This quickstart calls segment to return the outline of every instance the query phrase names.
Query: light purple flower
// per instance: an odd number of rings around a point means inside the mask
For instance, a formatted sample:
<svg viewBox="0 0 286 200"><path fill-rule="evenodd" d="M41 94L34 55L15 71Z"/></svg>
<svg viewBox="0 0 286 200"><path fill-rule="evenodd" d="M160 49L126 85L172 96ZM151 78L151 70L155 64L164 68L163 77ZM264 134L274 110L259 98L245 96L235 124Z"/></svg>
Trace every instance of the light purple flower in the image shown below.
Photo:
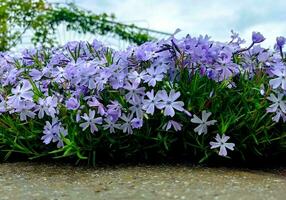
<svg viewBox="0 0 286 200"><path fill-rule="evenodd" d="M276 112L278 108L279 109L284 113L286 113L286 107L284 99L283 101L284 94L280 93L279 92L277 96L275 96L272 92L269 97L267 97L268 100L274 103L272 104L267 108L267 112Z"/></svg>
<svg viewBox="0 0 286 200"><path fill-rule="evenodd" d="M282 36L276 38L276 43L277 47L282 49L286 42L286 38Z"/></svg>
<svg viewBox="0 0 286 200"><path fill-rule="evenodd" d="M269 82L270 86L274 89L278 88L280 85L283 90L286 90L286 67L282 68L284 69L275 69L271 71L276 77L277 75L277 78L271 79Z"/></svg>
<svg viewBox="0 0 286 200"><path fill-rule="evenodd" d="M130 101L131 107L130 105L129 109L131 112L131 114L135 114L137 118L143 118L144 112L142 109L143 104L142 103L140 99L135 100L137 101Z"/></svg>
<svg viewBox="0 0 286 200"><path fill-rule="evenodd" d="M80 68L80 73L79 71L81 78L81 84L82 84L89 88L90 89L94 89L96 88L96 84L95 77L97 72L97 68L96 68L90 63L86 63L85 65Z"/></svg>
<svg viewBox="0 0 286 200"><path fill-rule="evenodd" d="M184 102L180 101L176 101L180 96L180 92L176 92L176 91L172 89L169 94L169 96L165 90L163 90L157 93L158 97L160 100L160 102L158 102L157 107L159 109L164 109L164 114L165 116L169 116L173 117L175 114L175 110L182 111L184 110L183 105L184 107Z"/></svg>
<svg viewBox="0 0 286 200"><path fill-rule="evenodd" d="M12 88L11 92L13 95L8 97L9 100L8 101L9 104L19 105L19 103L23 100L33 101L33 96L32 87L28 80L23 80L22 84L19 84L15 87L17 88Z"/></svg>
<svg viewBox="0 0 286 200"><path fill-rule="evenodd" d="M0 95L0 114L3 113L5 113L7 110L7 103L3 97L4 96Z"/></svg>
<svg viewBox="0 0 286 200"><path fill-rule="evenodd" d="M155 108L159 102L160 100L156 94L154 97L154 90L152 89L151 91L146 93L146 97L147 95L148 99L143 99L143 104L142 109L147 111L145 112L152 115L153 115L155 110Z"/></svg>
<svg viewBox="0 0 286 200"><path fill-rule="evenodd" d="M143 125L143 120L139 118L134 118L131 120L131 124L132 128L137 129L141 128Z"/></svg>
<svg viewBox="0 0 286 200"><path fill-rule="evenodd" d="M147 71L147 75L144 76L146 77L143 77L145 83L148 83L149 86L155 87L156 83L156 82L161 81L164 77L164 73L163 75L164 70L163 68L159 66L155 68L153 67L155 66L152 66L145 71Z"/></svg>
<svg viewBox="0 0 286 200"><path fill-rule="evenodd" d="M69 98L66 102L66 108L69 110L74 110L78 109L80 105L77 99L73 97Z"/></svg>
<svg viewBox="0 0 286 200"><path fill-rule="evenodd" d="M36 81L37 81L41 79L43 75L42 72L36 69L32 69L30 73L29 74L35 82Z"/></svg>
<svg viewBox="0 0 286 200"><path fill-rule="evenodd" d="M87 129L89 126L90 128L91 133L97 132L98 130L97 126L95 125L98 124L102 124L102 117L99 117L95 118L95 111L93 110L89 110L89 114L88 116L85 112L83 117L82 115L81 117L86 121L82 123L81 122L80 126L83 130L83 131Z"/></svg>
<svg viewBox="0 0 286 200"><path fill-rule="evenodd" d="M51 123L48 121L46 121L46 125L45 125L43 133L44 133L44 136L42 136L41 140L43 140L43 143L48 144L52 141L53 142L58 142L57 145L58 149L59 148L63 146L64 146L62 138L66 136L68 134L67 131L62 125L60 121L58 121L58 118L53 118Z"/></svg>
<svg viewBox="0 0 286 200"><path fill-rule="evenodd" d="M23 121L27 120L27 117L29 117L33 119L34 119L35 115L36 115L34 111L32 110L35 106L35 104L33 102L29 101L21 101L15 108L15 112L19 113L20 115L20 120Z"/></svg>
<svg viewBox="0 0 286 200"><path fill-rule="evenodd" d="M140 83L146 76L146 72L144 71L143 71L140 73L136 72L138 71L134 71L132 72L128 75L128 77L129 79L136 82Z"/></svg>
<svg viewBox="0 0 286 200"><path fill-rule="evenodd" d="M167 131L173 127L176 132L179 131L181 131L182 127L182 124L179 123L173 120L169 120L166 124L164 124L162 128Z"/></svg>
<svg viewBox="0 0 286 200"><path fill-rule="evenodd" d="M132 100L132 101L136 101L137 99L141 99L143 95L144 96L145 92L144 94L145 87L139 87L139 83L137 82L133 82L131 85L128 81L124 87L124 89L128 90L128 93L125 95L126 99L128 102Z"/></svg>
<svg viewBox="0 0 286 200"><path fill-rule="evenodd" d="M52 77L53 77L55 82L60 84L64 83L65 80L64 75L65 72L63 67L55 67L57 68L53 68L52 72L51 70Z"/></svg>
<svg viewBox="0 0 286 200"><path fill-rule="evenodd" d="M108 70L101 70L97 76L95 78L95 82L96 88L99 92L100 91L104 90L105 85L107 84L109 79L112 75L112 73Z"/></svg>
<svg viewBox="0 0 286 200"><path fill-rule="evenodd" d="M115 122L108 118L107 118L105 119L104 120L105 124L103 124L103 129L105 130L109 129L110 133L115 133L115 129L120 129L120 124L115 123Z"/></svg>
<svg viewBox="0 0 286 200"><path fill-rule="evenodd" d="M98 111L98 113L102 116L106 114L105 108L103 104L98 101L97 98L93 97L92 96L91 101L88 101L87 104L91 107L97 107Z"/></svg>
<svg viewBox="0 0 286 200"><path fill-rule="evenodd" d="M128 115L124 114L121 117L121 119L125 122L121 125L120 129L125 133L132 134L133 132L132 127L131 123L132 124L133 115L131 114Z"/></svg>
<svg viewBox="0 0 286 200"><path fill-rule="evenodd" d="M221 138L219 134L217 134L215 138L216 142L210 142L211 148L212 149L216 148L220 148L219 153L220 156L225 156L223 157L227 156L227 149L231 150L232 152L234 149L235 144L233 143L227 143L227 141L228 141L230 137L223 134Z"/></svg>
<svg viewBox="0 0 286 200"><path fill-rule="evenodd" d="M260 43L264 41L265 39L263 35L259 32L252 32L252 42L255 43Z"/></svg>
<svg viewBox="0 0 286 200"><path fill-rule="evenodd" d="M111 101L112 104L107 105L107 109L106 114L109 119L113 122L116 122L119 118L120 116L121 118L121 108L122 108L118 101Z"/></svg>
<svg viewBox="0 0 286 200"><path fill-rule="evenodd" d="M38 116L41 120L44 116L44 114L45 114L52 117L53 118L55 118L55 114L59 113L58 112L57 108L58 100L55 96L49 96L45 99L40 98L38 104L39 104L36 109L35 111L38 111Z"/></svg>
<svg viewBox="0 0 286 200"><path fill-rule="evenodd" d="M211 112L206 112L204 109L202 112L202 119L201 119L195 115L193 117L191 120L192 123L200 124L193 130L199 134L197 135L206 134L208 130L207 127L211 125L213 125L218 121L214 120L207 121L211 114Z"/></svg>
<svg viewBox="0 0 286 200"><path fill-rule="evenodd" d="M279 108L278 110L277 108L276 113L272 118L273 121L277 123L279 122L282 117L283 122L286 122L286 116Z"/></svg>

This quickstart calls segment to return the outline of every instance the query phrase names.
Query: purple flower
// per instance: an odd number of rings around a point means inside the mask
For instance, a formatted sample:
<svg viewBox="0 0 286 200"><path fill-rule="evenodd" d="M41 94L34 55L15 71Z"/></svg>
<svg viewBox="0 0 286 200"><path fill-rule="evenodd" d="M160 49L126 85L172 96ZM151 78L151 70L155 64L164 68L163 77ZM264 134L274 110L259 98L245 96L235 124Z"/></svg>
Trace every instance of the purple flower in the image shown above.
<svg viewBox="0 0 286 200"><path fill-rule="evenodd" d="M23 80L22 84L18 84L16 88L12 88L11 92L13 95L7 98L9 99L8 102L10 104L19 105L22 100L34 101L33 100L33 96L32 87L28 80Z"/></svg>
<svg viewBox="0 0 286 200"><path fill-rule="evenodd" d="M155 66L152 66L146 70L147 72L147 76L146 74L144 78L143 78L145 83L148 83L149 86L155 87L156 83L156 82L160 81L164 78L164 74L162 73L166 70L163 67L159 66L155 68L153 67Z"/></svg>
<svg viewBox="0 0 286 200"><path fill-rule="evenodd" d="M278 88L280 85L283 90L286 90L286 67L282 68L284 69L275 69L270 72L274 73L272 74L278 77L277 78L271 79L269 82L270 86L274 89Z"/></svg>
<svg viewBox="0 0 286 200"><path fill-rule="evenodd" d="M218 121L214 120L207 121L211 114L211 112L206 112L204 109L202 112L202 119L201 119L195 115L193 117L191 120L192 123L200 124L193 130L199 134L197 135L206 134L207 132L207 127L211 125L213 125Z"/></svg>
<svg viewBox="0 0 286 200"><path fill-rule="evenodd" d="M147 111L145 112L152 115L153 115L155 110L155 108L159 102L160 100L156 94L154 97L154 90L152 89L151 91L146 93L146 96L149 98L143 100L143 104L142 109Z"/></svg>
<svg viewBox="0 0 286 200"><path fill-rule="evenodd" d="M42 136L43 143L48 144L52 141L53 142L58 142L57 145L58 148L62 147L63 145L64 147L62 138L66 136L68 134L66 129L63 128L61 122L57 120L59 119L57 118L53 118L51 123L48 121L46 121L46 125L45 125L43 133L44 133L44 136Z"/></svg>
<svg viewBox="0 0 286 200"><path fill-rule="evenodd" d="M272 117L272 120L277 123L279 122L282 117L283 122L286 122L286 115L280 110L282 109L277 109L276 112L275 116Z"/></svg>
<svg viewBox="0 0 286 200"><path fill-rule="evenodd" d="M162 128L167 131L173 127L176 132L179 131L181 131L182 127L182 124L179 123L173 120L169 120L166 124L164 124Z"/></svg>
<svg viewBox="0 0 286 200"><path fill-rule="evenodd" d="M102 116L106 114L105 109L103 104L98 101L95 97L92 97L92 100L87 102L87 104L91 107L97 107L98 111L98 113Z"/></svg>
<svg viewBox="0 0 286 200"><path fill-rule="evenodd" d="M183 105L184 107L184 102L180 101L176 101L180 96L180 92L174 92L176 91L172 89L169 94L169 96L165 90L160 91L157 95L160 100L160 102L158 102L157 107L159 109L164 109L164 114L165 116L169 116L173 117L175 114L175 109L179 111L183 111L184 110Z"/></svg>
<svg viewBox="0 0 286 200"><path fill-rule="evenodd" d="M280 93L278 93L277 98L273 93L268 97L267 98L268 100L274 103L272 104L267 108L267 112L271 112L271 113L275 112L279 109L284 113L286 113L286 105L284 99L283 101L284 94Z"/></svg>
<svg viewBox="0 0 286 200"><path fill-rule="evenodd" d="M27 120L27 117L29 117L33 119L34 119L35 115L36 115L32 109L36 106L35 105L33 102L29 101L21 101L15 108L15 112L20 113L20 120L23 121Z"/></svg>
<svg viewBox="0 0 286 200"><path fill-rule="evenodd" d="M138 129L142 127L143 125L143 120L139 118L135 118L131 120L131 124L132 128Z"/></svg>
<svg viewBox="0 0 286 200"><path fill-rule="evenodd" d="M36 81L37 81L41 79L43 75L42 72L36 69L32 69L30 73L29 74L35 82Z"/></svg>
<svg viewBox="0 0 286 200"><path fill-rule="evenodd" d="M130 80L140 83L141 81L145 79L146 75L146 73L147 72L143 71L140 73L136 72L138 71L134 71L130 73L128 77Z"/></svg>
<svg viewBox="0 0 286 200"><path fill-rule="evenodd" d="M132 101L132 99L129 103L132 105L129 108L129 109L131 112L131 114L136 114L136 117L139 118L143 118L144 111L142 109L143 104L142 103L141 99L137 99L136 101Z"/></svg>
<svg viewBox="0 0 286 200"><path fill-rule="evenodd" d="M137 88L139 87L139 83L138 82L134 82L133 81L132 86L128 81L124 87L124 89L128 90L128 92L125 96L127 101L129 102L132 101L130 100L135 101L142 98L142 96L144 96L145 92L144 94L145 87L143 87Z"/></svg>
<svg viewBox="0 0 286 200"><path fill-rule="evenodd" d="M282 36L276 38L276 43L277 47L282 49L286 42L286 38Z"/></svg>
<svg viewBox="0 0 286 200"><path fill-rule="evenodd" d="M57 68L53 68L52 72L51 70L52 76L53 77L55 82L60 84L64 83L65 79L64 76L64 72L65 72L63 67L55 67Z"/></svg>
<svg viewBox="0 0 286 200"><path fill-rule="evenodd" d="M227 149L231 150L232 152L234 149L235 144L233 143L226 143L229 139L230 137L223 134L221 138L219 134L217 134L215 138L216 142L210 142L211 148L212 149L216 148L220 148L219 153L220 156L225 156L223 157L227 156Z"/></svg>
<svg viewBox="0 0 286 200"><path fill-rule="evenodd" d="M74 110L78 109L80 105L77 99L73 97L69 98L66 102L66 108L69 110Z"/></svg>
<svg viewBox="0 0 286 200"><path fill-rule="evenodd" d="M36 110L34 111L38 111L38 116L41 120L43 118L45 113L47 114L45 115L52 116L50 117L55 118L55 114L59 113L58 112L57 108L58 98L49 96L45 99L40 98L38 103L39 103Z"/></svg>
<svg viewBox="0 0 286 200"><path fill-rule="evenodd" d="M87 129L89 126L90 128L91 133L97 132L98 130L97 126L95 125L98 124L102 124L102 117L99 117L95 118L95 111L93 110L89 110L89 114L88 116L85 112L83 117L82 115L81 117L86 121L82 123L81 122L80 126L83 130L83 131Z"/></svg>
<svg viewBox="0 0 286 200"><path fill-rule="evenodd" d="M2 96L1 94L0 97L0 114L3 113L5 113L7 110L7 103L3 97Z"/></svg>
<svg viewBox="0 0 286 200"><path fill-rule="evenodd" d="M103 129L105 130L109 129L110 133L115 133L115 129L120 129L120 124L115 123L115 122L108 118L104 119L104 120L106 124L103 124Z"/></svg>
<svg viewBox="0 0 286 200"><path fill-rule="evenodd" d="M220 81L227 80L237 73L238 71L238 66L232 63L230 63L226 64L216 65L215 69L216 71L217 80Z"/></svg>
<svg viewBox="0 0 286 200"><path fill-rule="evenodd" d="M117 102L119 101L112 101L112 104L107 105L107 109L106 113L108 117L112 122L116 122L119 118L120 116L121 118L121 105Z"/></svg>
<svg viewBox="0 0 286 200"><path fill-rule="evenodd" d="M112 75L112 73L108 70L101 70L99 73L99 75L95 77L95 80L96 88L98 91L102 91L107 83L109 79Z"/></svg>
<svg viewBox="0 0 286 200"><path fill-rule="evenodd" d="M263 35L259 32L252 32L252 42L255 43L260 43L264 41L265 39Z"/></svg>
<svg viewBox="0 0 286 200"><path fill-rule="evenodd" d="M81 110L77 110L76 117L75 116L75 121L78 122L81 120Z"/></svg>
<svg viewBox="0 0 286 200"><path fill-rule="evenodd" d="M81 80L81 84L87 87L89 88L87 89L95 89L96 87L96 83L95 79L97 71L97 67L96 69L95 67L90 64L92 63L86 63L84 67L83 65L80 69Z"/></svg>
<svg viewBox="0 0 286 200"><path fill-rule="evenodd" d="M113 89L118 89L123 87L124 86L124 82L126 81L124 81L126 77L125 73L121 72L119 73L114 73L112 77L110 79L110 83Z"/></svg>
<svg viewBox="0 0 286 200"><path fill-rule="evenodd" d="M124 114L121 117L121 119L125 122L121 125L120 129L125 133L132 134L133 132L132 127L131 123L132 124L133 115L131 114L128 115Z"/></svg>

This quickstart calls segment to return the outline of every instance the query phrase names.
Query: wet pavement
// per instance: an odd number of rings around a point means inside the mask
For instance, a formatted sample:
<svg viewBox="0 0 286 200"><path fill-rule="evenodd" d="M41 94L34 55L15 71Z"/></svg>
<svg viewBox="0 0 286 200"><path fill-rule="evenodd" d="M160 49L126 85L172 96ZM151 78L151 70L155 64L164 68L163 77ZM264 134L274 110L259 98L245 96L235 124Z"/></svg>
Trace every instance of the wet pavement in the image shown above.
<svg viewBox="0 0 286 200"><path fill-rule="evenodd" d="M95 199L122 199L126 200L149 199L154 199L158 200L163 199L213 199L226 200L245 199L249 200L254 199L265 199L269 200L274 199L286 200L286 178L284 169L263 171L259 170L237 169L193 167L186 165L149 165L127 166L121 165L95 168L75 167L68 165L46 164L21 162L19 163L6 163L0 164L0 199L43 200L50 199L59 200L63 199L76 200L80 199L84 200Z"/></svg>

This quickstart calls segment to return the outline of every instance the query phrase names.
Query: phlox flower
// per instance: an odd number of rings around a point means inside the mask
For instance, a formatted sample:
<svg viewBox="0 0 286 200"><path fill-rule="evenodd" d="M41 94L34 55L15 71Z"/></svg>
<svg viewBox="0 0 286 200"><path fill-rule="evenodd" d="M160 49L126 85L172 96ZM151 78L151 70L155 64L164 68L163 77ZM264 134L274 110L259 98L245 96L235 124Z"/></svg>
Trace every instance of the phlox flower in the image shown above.
<svg viewBox="0 0 286 200"><path fill-rule="evenodd" d="M145 83L148 83L149 86L155 87L156 83L156 82L161 81L164 77L164 73L163 75L164 70L163 67L159 66L156 67L152 66L146 70L147 72L147 73L143 78Z"/></svg>
<svg viewBox="0 0 286 200"><path fill-rule="evenodd" d="M53 118L51 123L48 121L46 121L46 125L44 127L44 132L43 130L44 135L41 139L43 140L43 143L48 144L52 141L53 142L58 142L57 145L58 149L59 148L63 146L63 142L62 137L66 136L68 133L66 129L65 130L61 123L58 119L59 118Z"/></svg>
<svg viewBox="0 0 286 200"><path fill-rule="evenodd" d="M38 102L39 105L37 107L35 111L38 111L38 116L41 120L44 116L44 114L45 114L54 118L55 118L55 114L59 113L58 112L57 108L58 100L55 96L49 96L45 99L40 98Z"/></svg>
<svg viewBox="0 0 286 200"><path fill-rule="evenodd" d="M91 133L97 132L98 130L97 126L95 125L98 124L102 124L102 117L99 117L95 118L95 111L93 110L89 110L89 114L88 116L85 112L84 114L85 115L80 117L86 121L82 123L81 122L80 126L83 130L83 131L87 129L89 126L90 128Z"/></svg>
<svg viewBox="0 0 286 200"><path fill-rule="evenodd" d="M210 142L211 148L212 149L216 148L220 148L219 153L217 153L221 156L225 156L223 157L227 156L227 149L231 150L232 152L234 149L235 144L233 143L227 143L227 141L228 141L230 137L229 136L225 136L224 133L221 137L218 133L215 138L216 141L214 142Z"/></svg>
<svg viewBox="0 0 286 200"><path fill-rule="evenodd" d="M74 110L78 109L80 105L77 99L73 97L69 98L66 102L66 108L69 110Z"/></svg>
<svg viewBox="0 0 286 200"><path fill-rule="evenodd" d="M136 72L138 71L134 71L130 73L129 72L128 78L133 81L140 83L141 83L142 80L145 79L146 75L146 73L147 72L143 71L140 73Z"/></svg>
<svg viewBox="0 0 286 200"><path fill-rule="evenodd" d="M11 106L12 105L18 106L22 100L34 101L33 100L33 93L31 84L27 80L23 80L22 83L17 85L16 88L12 88L11 92L13 95L8 97L8 102Z"/></svg>
<svg viewBox="0 0 286 200"><path fill-rule="evenodd" d="M180 101L176 101L180 96L180 92L174 92L176 91L172 89L169 94L169 96L165 90L162 90L157 94L159 99L160 99L160 102L158 102L157 107L159 109L164 109L164 114L165 116L169 116L173 117L175 114L175 110L182 111L184 110L183 105L184 107L184 102Z"/></svg>
<svg viewBox="0 0 286 200"><path fill-rule="evenodd" d="M143 104L142 109L147 111L145 112L152 115L154 114L155 108L159 102L160 100L156 94L154 97L154 91L152 88L152 90L146 93L146 97L147 95L148 99L143 99Z"/></svg>
<svg viewBox="0 0 286 200"><path fill-rule="evenodd" d="M120 129L120 124L115 123L115 122L108 118L104 119L103 129L105 130L109 129L110 134L111 133L115 133L115 129Z"/></svg>
<svg viewBox="0 0 286 200"><path fill-rule="evenodd" d="M264 41L265 39L263 35L259 32L252 32L252 42L255 43L260 43Z"/></svg>
<svg viewBox="0 0 286 200"><path fill-rule="evenodd" d="M128 90L128 93L125 95L126 99L128 102L132 100L132 101L136 101L137 99L141 99L143 95L144 96L145 92L144 94L145 87L139 87L139 83L137 82L133 82L131 85L128 81L124 87L124 89Z"/></svg>
<svg viewBox="0 0 286 200"><path fill-rule="evenodd" d="M286 122L286 117L285 113L284 113L279 109L277 109L275 113L276 113L272 118L273 121L277 123L279 122L282 117L283 122Z"/></svg>
<svg viewBox="0 0 286 200"><path fill-rule="evenodd" d="M204 109L202 112L202 119L201 119L195 115L193 117L191 120L192 123L200 124L193 130L196 132L200 135L202 134L206 134L208 130L207 127L211 125L213 125L218 121L214 120L207 121L211 114L211 112L206 112Z"/></svg>
<svg viewBox="0 0 286 200"><path fill-rule="evenodd" d="M281 70L281 68L277 68L271 71L275 76L278 76L275 78L270 80L269 82L270 86L274 89L278 88L280 85L283 90L286 90L286 67L282 68Z"/></svg>
<svg viewBox="0 0 286 200"><path fill-rule="evenodd" d="M169 120L166 124L164 124L162 128L166 131L167 131L173 127L176 132L179 131L181 131L182 127L182 124L179 123L173 120Z"/></svg>
<svg viewBox="0 0 286 200"><path fill-rule="evenodd" d="M284 99L283 101L284 94L280 93L279 92L277 96L275 96L272 92L269 97L267 97L268 100L274 103L272 104L267 108L267 112L276 112L278 108L279 109L284 113L286 113L286 105Z"/></svg>
<svg viewBox="0 0 286 200"><path fill-rule="evenodd" d="M88 101L87 104L91 107L97 107L98 111L98 113L102 116L106 114L104 105L97 100L97 98L93 97L92 96L91 101Z"/></svg>
<svg viewBox="0 0 286 200"><path fill-rule="evenodd" d="M131 120L131 124L132 128L137 129L141 128L143 125L143 120L139 118L134 118Z"/></svg>
<svg viewBox="0 0 286 200"><path fill-rule="evenodd" d="M131 134L133 133L132 126L132 122L131 122L133 118L133 115L131 114L128 115L124 114L120 117L124 122L121 126L120 129L125 133Z"/></svg>
<svg viewBox="0 0 286 200"><path fill-rule="evenodd" d="M120 105L118 101L111 101L111 104L107 105L107 109L106 114L109 119L113 122L116 122L119 118L120 116L121 118L121 110L122 106Z"/></svg>
<svg viewBox="0 0 286 200"><path fill-rule="evenodd" d="M143 104L141 100L139 99L135 100L137 101L132 101L132 100L130 101L131 107L130 105L129 109L131 112L131 114L135 114L137 118L143 118L144 112L142 108Z"/></svg>
<svg viewBox="0 0 286 200"><path fill-rule="evenodd" d="M14 111L20 114L20 120L23 121L27 120L27 117L29 117L33 119L34 119L35 115L36 115L34 111L33 110L34 106L35 108L35 104L33 102L29 101L22 101L16 106Z"/></svg>

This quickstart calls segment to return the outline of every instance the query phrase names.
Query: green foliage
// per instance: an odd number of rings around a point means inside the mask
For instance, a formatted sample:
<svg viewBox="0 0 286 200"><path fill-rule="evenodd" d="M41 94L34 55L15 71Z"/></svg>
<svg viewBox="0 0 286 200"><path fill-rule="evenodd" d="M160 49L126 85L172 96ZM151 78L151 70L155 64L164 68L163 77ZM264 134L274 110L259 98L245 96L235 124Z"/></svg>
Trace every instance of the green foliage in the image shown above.
<svg viewBox="0 0 286 200"><path fill-rule="evenodd" d="M56 45L55 40L55 31L59 24L65 22L67 29L75 31L79 33L87 33L103 35L111 34L113 36L117 36L121 39L136 44L140 44L153 39L148 33L148 30L140 28L132 24L128 25L116 22L114 15L109 15L105 13L101 14L95 14L91 12L83 10L72 4L68 4L64 6L58 6L60 5L53 6L44 0L0 0L0 51L6 51L19 44L22 42L22 36L29 31L33 34L31 41L34 45L41 45L45 47L50 47Z"/></svg>
<svg viewBox="0 0 286 200"><path fill-rule="evenodd" d="M200 115L201 111L206 109L212 112L212 118L218 120L217 125L211 127L208 134L200 136L192 130L196 127L184 113L178 114L178 120L184 125L181 133L165 131L161 128L168 118L157 113L144 121L144 129L130 135L119 133L111 134L107 131L102 129L97 134L92 134L88 131L83 131L76 125L75 118L76 113L62 110L62 121L69 130L69 134L64 139L65 147L55 150L55 144L44 145L40 140L45 119L41 121L35 121L31 119L24 123L13 117L4 115L0 115L0 146L2 159L7 159L13 153L19 153L31 159L42 157L52 157L58 159L68 158L73 159L78 163L84 161L90 165L95 165L98 160L108 161L139 160L173 158L186 158L194 162L204 162L218 156L209 147L209 142L217 132L229 134L230 133L238 151L232 155L232 159L237 160L267 159L273 156L282 156L286 149L286 133L280 130L285 130L285 125L280 123L274 123L271 118L265 111L269 105L264 96L260 94L259 86L267 81L267 77L258 73L251 80L243 76L235 77L236 88L229 88L229 80L222 83L218 83L198 73L191 75L183 67L179 79L172 82L164 81L155 86L167 89L175 89L181 91L181 98L185 103L187 110L193 114ZM109 89L103 91L103 104L111 99L117 99L124 107L126 103L124 99L120 99L120 91ZM110 55L107 50L107 60Z"/></svg>
<svg viewBox="0 0 286 200"><path fill-rule="evenodd" d="M20 42L21 42L21 36L31 27L33 22L37 17L41 13L45 12L46 8L46 3L42 0L20 0L22 1L14 0L0 0L0 51L4 51L8 50Z"/></svg>

